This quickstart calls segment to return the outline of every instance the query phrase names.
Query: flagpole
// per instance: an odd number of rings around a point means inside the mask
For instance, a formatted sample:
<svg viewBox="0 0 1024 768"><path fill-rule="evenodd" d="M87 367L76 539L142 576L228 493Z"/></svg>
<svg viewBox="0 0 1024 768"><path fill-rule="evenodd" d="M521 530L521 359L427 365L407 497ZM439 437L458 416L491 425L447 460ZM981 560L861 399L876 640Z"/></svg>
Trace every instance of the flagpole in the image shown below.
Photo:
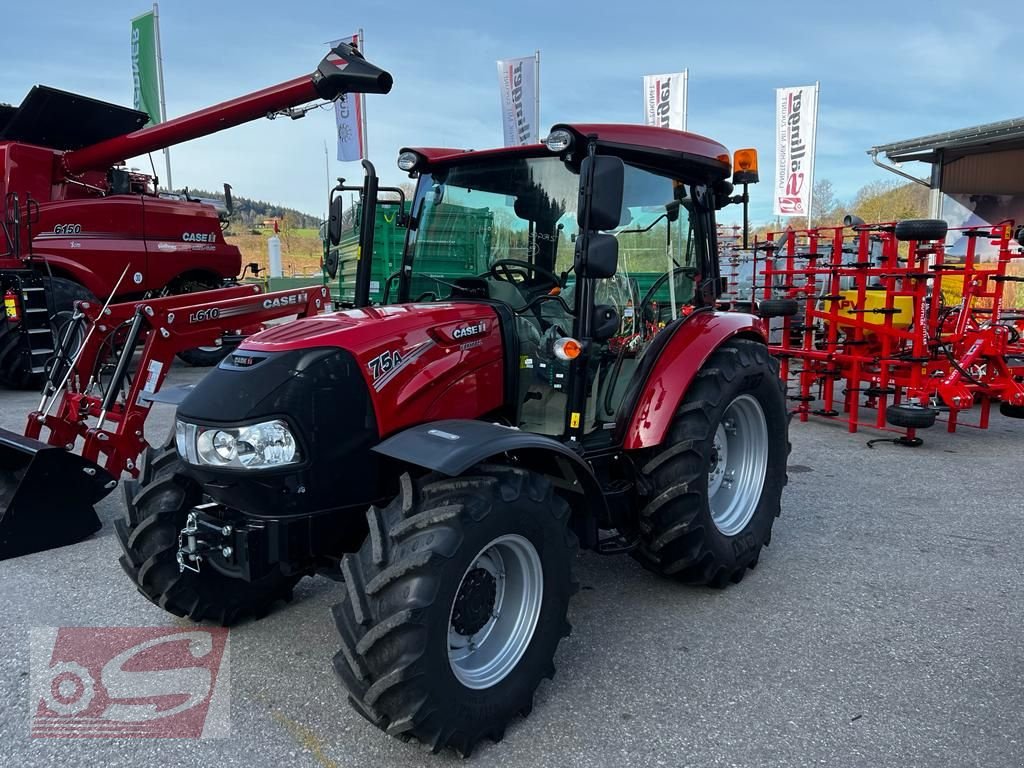
<svg viewBox="0 0 1024 768"><path fill-rule="evenodd" d="M688 120L688 68L683 69L683 101L682 124L682 130L687 132Z"/></svg>
<svg viewBox="0 0 1024 768"><path fill-rule="evenodd" d="M535 51L535 87L534 91L535 99L535 108L534 119L536 123L536 135L538 143L541 137L540 106L540 52L537 48Z"/></svg>
<svg viewBox="0 0 1024 768"><path fill-rule="evenodd" d="M329 221L330 211L331 193L332 187L331 183L330 166L328 146L326 140L324 140L325 170L326 186L328 194L328 201L327 214L325 217L325 221Z"/></svg>
<svg viewBox="0 0 1024 768"><path fill-rule="evenodd" d="M161 122L166 122L167 118L166 109L162 59L159 25L158 4L154 2L153 7L155 46L156 52L160 110ZM171 173L170 154L169 148L165 147L163 151L165 156L165 160L167 175L167 180L166 187L169 191L173 190L173 186Z"/></svg>
<svg viewBox="0 0 1024 768"><path fill-rule="evenodd" d="M368 159L368 143L367 126L366 103L365 93L357 96L360 101L361 106L362 136L362 157ZM365 57L363 28L358 28L358 44L359 52Z"/></svg>
<svg viewBox="0 0 1024 768"><path fill-rule="evenodd" d="M820 87L820 81L815 81L815 109L814 122L812 127L811 138L813 151L812 158L812 164L816 165L816 138L818 118ZM807 228L812 229L813 195L814 178L812 174L808 194Z"/></svg>

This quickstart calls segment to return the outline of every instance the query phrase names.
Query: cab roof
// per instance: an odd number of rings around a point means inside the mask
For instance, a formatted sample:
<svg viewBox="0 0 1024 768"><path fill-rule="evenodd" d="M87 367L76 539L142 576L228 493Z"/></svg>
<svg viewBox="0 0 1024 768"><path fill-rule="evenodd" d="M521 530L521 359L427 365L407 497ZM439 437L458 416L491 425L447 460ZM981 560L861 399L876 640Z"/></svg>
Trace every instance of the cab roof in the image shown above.
<svg viewBox="0 0 1024 768"><path fill-rule="evenodd" d="M693 133L654 126L627 124L560 123L553 126L551 130L564 129L574 134L574 147L584 146L590 139L595 140L599 148L609 153L622 156L624 160L655 169L686 172L701 171L715 179L727 178L731 171L730 152L725 146L709 138ZM496 156L541 156L551 154L543 143L522 146L477 150L431 147L405 147L400 152L414 152L422 157L426 169L432 166Z"/></svg>

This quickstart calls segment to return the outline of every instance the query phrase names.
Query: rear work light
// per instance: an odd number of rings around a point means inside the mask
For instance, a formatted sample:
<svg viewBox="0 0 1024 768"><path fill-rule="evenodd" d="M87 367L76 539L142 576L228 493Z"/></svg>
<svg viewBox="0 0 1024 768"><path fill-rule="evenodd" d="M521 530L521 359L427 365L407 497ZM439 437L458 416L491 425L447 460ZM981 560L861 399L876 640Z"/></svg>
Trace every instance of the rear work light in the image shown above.
<svg viewBox="0 0 1024 768"><path fill-rule="evenodd" d="M562 129L557 129L550 132L543 142L549 150L556 153L560 153L570 148L573 142L573 137L570 131Z"/></svg>
<svg viewBox="0 0 1024 768"><path fill-rule="evenodd" d="M399 154L397 164L400 170L408 172L411 172L415 170L420 161L420 156L414 152L406 151Z"/></svg>

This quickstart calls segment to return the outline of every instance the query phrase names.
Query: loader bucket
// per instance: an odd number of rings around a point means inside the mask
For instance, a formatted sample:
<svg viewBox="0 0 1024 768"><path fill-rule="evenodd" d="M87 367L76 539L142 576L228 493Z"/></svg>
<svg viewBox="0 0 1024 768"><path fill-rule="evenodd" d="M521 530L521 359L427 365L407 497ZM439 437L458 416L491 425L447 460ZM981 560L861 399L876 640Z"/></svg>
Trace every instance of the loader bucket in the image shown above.
<svg viewBox="0 0 1024 768"><path fill-rule="evenodd" d="M0 428L0 560L71 544L81 540L98 530L101 525L93 506L116 486L116 479L107 471L90 461L70 452Z"/></svg>

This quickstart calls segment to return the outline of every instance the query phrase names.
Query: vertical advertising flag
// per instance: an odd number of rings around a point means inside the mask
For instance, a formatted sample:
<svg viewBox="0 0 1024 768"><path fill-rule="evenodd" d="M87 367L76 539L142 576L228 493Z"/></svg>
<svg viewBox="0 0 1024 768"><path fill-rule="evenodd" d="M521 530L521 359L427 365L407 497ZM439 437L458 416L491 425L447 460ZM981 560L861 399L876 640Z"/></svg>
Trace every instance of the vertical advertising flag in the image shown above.
<svg viewBox="0 0 1024 768"><path fill-rule="evenodd" d="M335 101L334 105L335 109L337 140L337 161L357 161L365 157L362 113L363 107L363 94L350 93ZM350 37L346 37L334 41L329 44L332 48L340 42L345 42L358 47L361 41L356 33Z"/></svg>
<svg viewBox="0 0 1024 768"><path fill-rule="evenodd" d="M156 17L153 10L131 20L131 50L134 91L134 108L147 113L150 118L150 124L161 123L161 110L159 94L159 67L157 49Z"/></svg>
<svg viewBox="0 0 1024 768"><path fill-rule="evenodd" d="M497 68L501 93L502 122L505 146L518 146L540 142L539 113L539 52L533 56L501 60L497 61Z"/></svg>
<svg viewBox="0 0 1024 768"><path fill-rule="evenodd" d="M677 73L644 76L644 104L645 124L678 130L686 130L686 118L688 71Z"/></svg>
<svg viewBox="0 0 1024 768"><path fill-rule="evenodd" d="M776 164L773 214L780 216L809 216L811 211L815 152L818 85L812 85L777 89L776 138Z"/></svg>

